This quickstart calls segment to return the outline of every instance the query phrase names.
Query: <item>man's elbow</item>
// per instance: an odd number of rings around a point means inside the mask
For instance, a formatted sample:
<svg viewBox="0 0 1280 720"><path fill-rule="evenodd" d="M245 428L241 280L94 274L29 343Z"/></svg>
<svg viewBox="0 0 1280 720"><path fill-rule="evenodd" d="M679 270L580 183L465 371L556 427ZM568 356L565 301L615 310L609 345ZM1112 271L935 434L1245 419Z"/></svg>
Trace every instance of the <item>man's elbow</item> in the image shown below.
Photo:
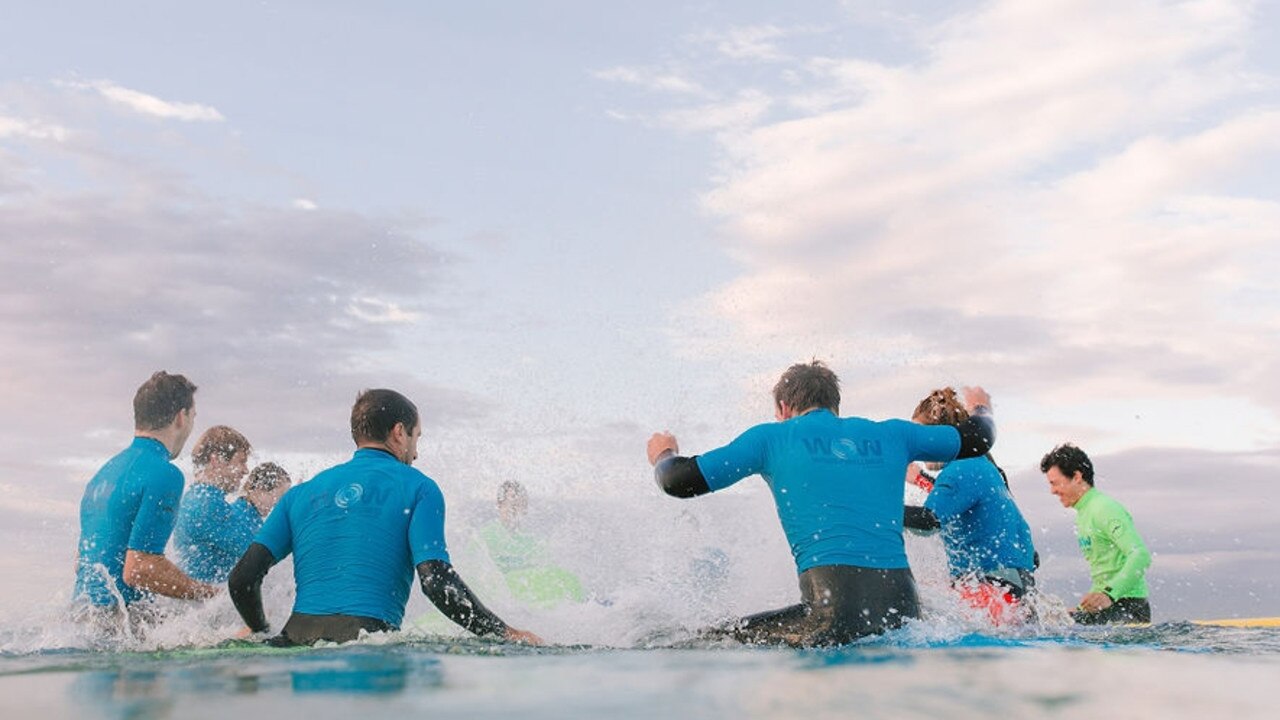
<svg viewBox="0 0 1280 720"><path fill-rule="evenodd" d="M133 550L127 550L122 575L123 582L132 587L144 587L149 579L154 561L150 555Z"/></svg>
<svg viewBox="0 0 1280 720"><path fill-rule="evenodd" d="M695 458L673 456L660 461L655 467L655 480L665 494L679 498L690 498L710 492L709 486L699 467Z"/></svg>

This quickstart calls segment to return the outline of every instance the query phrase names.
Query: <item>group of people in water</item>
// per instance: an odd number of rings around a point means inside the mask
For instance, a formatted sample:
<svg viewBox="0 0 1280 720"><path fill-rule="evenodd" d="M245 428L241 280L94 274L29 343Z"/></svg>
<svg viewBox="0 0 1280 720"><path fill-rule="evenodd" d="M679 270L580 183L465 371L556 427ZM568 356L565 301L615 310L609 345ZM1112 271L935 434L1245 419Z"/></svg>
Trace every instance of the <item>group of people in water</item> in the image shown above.
<svg viewBox="0 0 1280 720"><path fill-rule="evenodd" d="M200 601L226 590L249 632L283 645L351 641L366 633L400 629L415 576L421 590L444 616L476 635L541 645L538 635L509 625L484 605L454 568L445 540L445 500L437 483L413 467L422 427L416 405L393 389L360 392L350 414L355 456L295 486L283 468L267 462L248 470L249 442L226 425L209 428L193 447L194 482L185 491L183 474L173 463L194 429L196 386L183 376L160 371L144 382L134 397L135 435L132 444L107 462L88 484L81 503L76 585L77 612L107 630L145 618L153 595ZM702 631L704 636L752 643L815 646L841 644L900 626L921 614L916 586L905 551L904 530L941 534L955 591L998 624L1026 616L1038 561L1030 531L990 453L996 437L990 398L982 388L936 390L920 403L910 421L841 417L839 379L823 362L815 361L788 367L772 390L777 421L754 426L723 447L684 457L671 433L654 433L646 449L660 489L677 498L690 498L720 490L757 473L767 482L796 564L802 601L789 607L745 617ZM1089 456L1070 444L1048 452L1040 464L1052 491L1066 507L1075 507L1078 540L1091 570L1093 584L1072 615L1079 623L1150 622L1145 573L1151 559L1125 508L1096 490ZM272 567L291 554L296 592L292 613L276 633L264 610L260 586ZM496 526L485 540L500 556L520 554L527 542ZM503 513L523 511L524 488L509 482L498 493ZM507 578L513 590L544 579L524 564ZM923 505L905 505L905 480L929 491ZM556 576L557 591L582 599L576 578ZM174 560L164 554L172 536Z"/></svg>

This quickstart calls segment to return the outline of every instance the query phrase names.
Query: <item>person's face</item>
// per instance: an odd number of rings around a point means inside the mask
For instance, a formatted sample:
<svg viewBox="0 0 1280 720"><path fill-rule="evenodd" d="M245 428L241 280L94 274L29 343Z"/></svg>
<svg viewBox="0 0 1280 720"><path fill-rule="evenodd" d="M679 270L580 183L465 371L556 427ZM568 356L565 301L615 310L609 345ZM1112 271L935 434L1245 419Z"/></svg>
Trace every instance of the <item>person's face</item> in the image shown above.
<svg viewBox="0 0 1280 720"><path fill-rule="evenodd" d="M225 459L215 453L210 458L202 473L206 479L219 487L229 491L236 489L248 472L248 451L239 449L230 459Z"/></svg>
<svg viewBox="0 0 1280 720"><path fill-rule="evenodd" d="M283 495L290 487L289 483L281 480L274 488L254 491L249 491L250 499L259 509L264 515L270 511L278 502Z"/></svg>
<svg viewBox="0 0 1280 720"><path fill-rule="evenodd" d="M393 430L393 434L397 447L393 448L398 459L410 466L418 457L418 444L421 434L420 422L409 432L401 422Z"/></svg>
<svg viewBox="0 0 1280 720"><path fill-rule="evenodd" d="M1053 466L1046 473L1046 478L1049 484L1051 493L1057 497L1064 507L1073 507L1090 487L1084 480L1081 472L1077 471L1071 476L1065 475L1057 466Z"/></svg>
<svg viewBox="0 0 1280 720"><path fill-rule="evenodd" d="M176 458L181 452L193 431L196 412L194 402L191 407L187 409L180 410L175 418L178 432L176 445L174 447L171 458Z"/></svg>

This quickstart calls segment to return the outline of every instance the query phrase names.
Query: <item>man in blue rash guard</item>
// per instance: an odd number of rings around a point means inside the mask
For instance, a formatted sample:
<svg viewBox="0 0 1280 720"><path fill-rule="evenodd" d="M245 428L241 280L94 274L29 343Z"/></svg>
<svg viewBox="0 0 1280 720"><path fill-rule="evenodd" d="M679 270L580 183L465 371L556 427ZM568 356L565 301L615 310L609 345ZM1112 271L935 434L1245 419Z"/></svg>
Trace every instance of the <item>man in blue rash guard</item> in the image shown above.
<svg viewBox="0 0 1280 720"><path fill-rule="evenodd" d="M1014 618L1007 611L1034 586L1035 553L1030 529L1014 501L1002 472L989 456L957 460L946 464L941 470L923 506L907 506L904 515L904 526L916 530L940 530L954 587L973 606L987 610L996 624ZM953 388L936 390L918 404L912 419L920 424L960 426L969 418L969 409L962 406Z"/></svg>
<svg viewBox="0 0 1280 720"><path fill-rule="evenodd" d="M192 431L195 416L194 399L195 386L183 376L157 371L139 388L134 397L135 436L131 445L107 462L86 486L80 508L81 533L78 548L74 597L112 616L153 593L183 599L201 599L213 596L218 588L193 580L162 554L173 530L184 481L181 471L169 461L180 453ZM96 612L92 615L105 621L108 615Z"/></svg>
<svg viewBox="0 0 1280 720"><path fill-rule="evenodd" d="M402 621L415 567L424 593L444 615L476 635L494 635L511 641L541 644L537 635L508 626L480 602L452 568L444 537L445 502L436 482L412 467L421 431L417 407L404 396L392 390L376 389L361 392L351 412L351 430L357 449L351 461L331 468L286 492L230 575L229 588L235 606L252 632L268 631L260 593L260 584L272 565L292 553L297 593L292 614L273 644L310 644L320 641L345 642L358 638L360 633L396 630Z"/></svg>
<svg viewBox="0 0 1280 720"><path fill-rule="evenodd" d="M223 583L252 540L261 523L256 511L243 500L229 501L227 495L238 491L247 471L247 464L251 446L241 433L227 426L219 425L208 429L197 441L191 452L195 478L182 497L174 537L174 545L180 567L192 577L202 582Z"/></svg>
<svg viewBox="0 0 1280 720"><path fill-rule="evenodd" d="M750 475L760 474L769 486L798 570L802 602L783 609L750 616L708 634L729 636L743 642L813 646L840 644L897 627L919 614L915 585L906 557L902 533L904 474L913 460L943 461L984 455L994 442L994 426L989 409L989 396L980 388L966 389L976 412L962 427L920 425L901 420L875 421L837 416L840 398L838 377L820 361L790 366L773 389L777 422L755 426L724 447L693 457L679 457L676 440L670 433L655 433L648 442L648 456L660 487L671 496L687 498L723 489Z"/></svg>

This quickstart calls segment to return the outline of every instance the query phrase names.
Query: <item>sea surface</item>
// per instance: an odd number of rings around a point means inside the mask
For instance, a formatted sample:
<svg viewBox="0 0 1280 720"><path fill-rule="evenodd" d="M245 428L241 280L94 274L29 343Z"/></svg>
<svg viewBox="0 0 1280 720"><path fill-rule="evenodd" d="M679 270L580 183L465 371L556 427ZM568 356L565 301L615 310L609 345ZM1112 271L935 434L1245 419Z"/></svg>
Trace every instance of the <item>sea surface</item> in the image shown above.
<svg viewBox="0 0 1280 720"><path fill-rule="evenodd" d="M306 649L276 649L245 641L144 650L67 648L0 652L0 718L213 718L237 720L290 717L359 719L420 717L515 718L879 718L1276 718L1280 688L1280 629L1238 629L1170 623L1140 628L1076 629L980 633L924 623L840 649L808 650L711 645L669 637L627 648L582 646L522 647L470 638L404 633L371 636L347 645Z"/></svg>

